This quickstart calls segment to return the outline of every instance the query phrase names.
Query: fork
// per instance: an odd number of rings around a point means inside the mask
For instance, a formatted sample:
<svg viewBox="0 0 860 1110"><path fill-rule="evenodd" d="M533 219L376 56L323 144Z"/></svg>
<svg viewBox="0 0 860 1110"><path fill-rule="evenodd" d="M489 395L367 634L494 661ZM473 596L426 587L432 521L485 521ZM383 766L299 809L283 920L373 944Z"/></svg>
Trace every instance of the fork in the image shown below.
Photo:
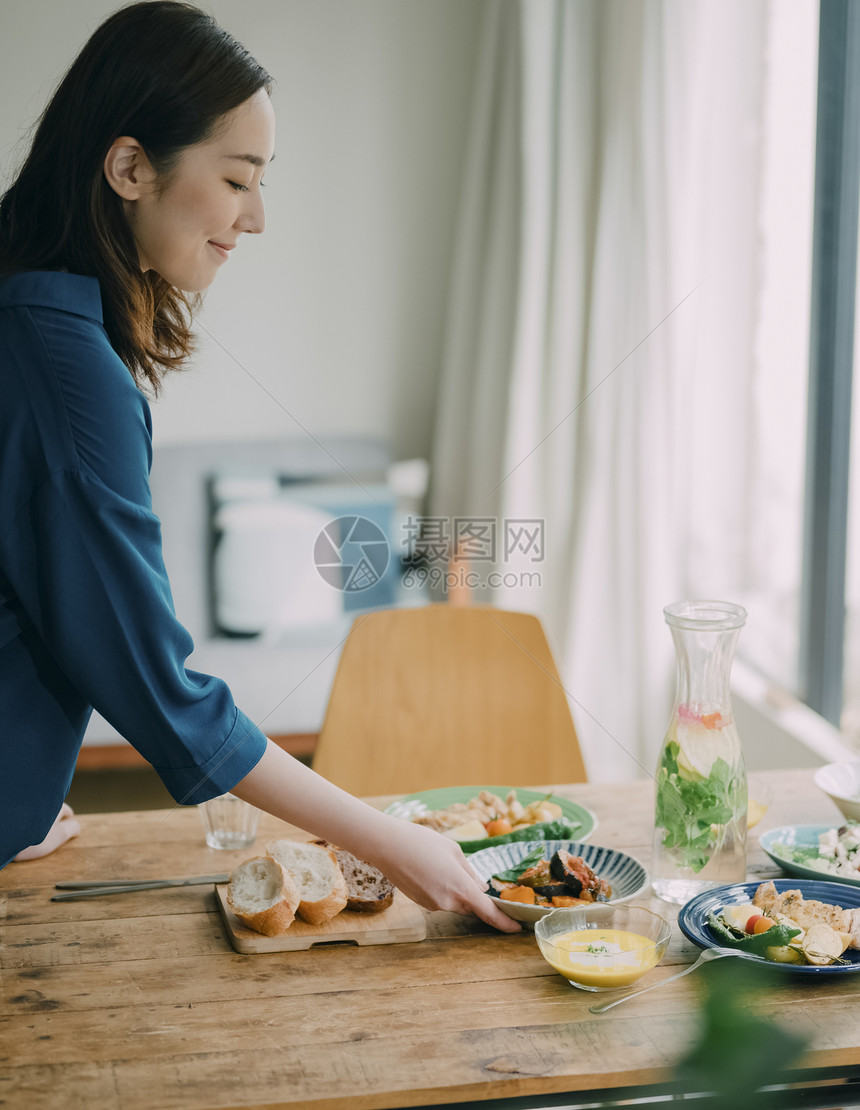
<svg viewBox="0 0 860 1110"><path fill-rule="evenodd" d="M690 973L706 962L729 956L737 956L742 955L737 950L729 948L715 947L704 949L695 962L681 971L659 982L626 995L609 1002L597 1004L589 1007L589 1012L596 1014L602 1013L622 1003L626 1002L652 990L659 988Z"/></svg>

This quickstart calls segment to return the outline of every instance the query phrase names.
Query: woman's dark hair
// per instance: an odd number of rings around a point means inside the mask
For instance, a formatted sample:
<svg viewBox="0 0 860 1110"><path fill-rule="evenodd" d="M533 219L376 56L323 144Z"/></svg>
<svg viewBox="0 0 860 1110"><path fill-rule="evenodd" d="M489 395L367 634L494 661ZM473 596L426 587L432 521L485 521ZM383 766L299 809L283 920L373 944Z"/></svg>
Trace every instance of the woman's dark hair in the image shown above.
<svg viewBox="0 0 860 1110"><path fill-rule="evenodd" d="M97 28L69 69L38 122L30 151L14 183L0 199L0 273L59 269L99 278L106 329L112 344L140 386L147 382L156 393L163 371L179 368L192 349L190 318L201 297L181 292L152 270L142 272L136 247L120 198L106 181L102 166L112 143L123 134L136 138L158 174L168 176L185 148L214 136L222 116L243 103L262 87L271 92L271 77L244 48L198 7L175 0L147 0L119 9Z"/></svg>

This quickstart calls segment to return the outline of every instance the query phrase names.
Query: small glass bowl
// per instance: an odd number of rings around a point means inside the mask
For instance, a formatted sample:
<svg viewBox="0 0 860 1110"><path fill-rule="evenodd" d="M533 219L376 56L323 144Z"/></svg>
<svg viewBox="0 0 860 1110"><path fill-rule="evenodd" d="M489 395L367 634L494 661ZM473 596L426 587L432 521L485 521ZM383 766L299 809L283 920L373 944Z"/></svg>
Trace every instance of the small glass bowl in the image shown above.
<svg viewBox="0 0 860 1110"><path fill-rule="evenodd" d="M534 932L541 953L548 963L576 988L592 992L623 989L631 985L658 964L665 954L671 935L671 927L668 921L648 909L625 905L595 904L584 908L557 909L535 923ZM572 952L559 943L568 933L593 930L594 941L588 940L588 949ZM622 951L617 942L602 936L608 930L634 935L646 941L634 950Z"/></svg>

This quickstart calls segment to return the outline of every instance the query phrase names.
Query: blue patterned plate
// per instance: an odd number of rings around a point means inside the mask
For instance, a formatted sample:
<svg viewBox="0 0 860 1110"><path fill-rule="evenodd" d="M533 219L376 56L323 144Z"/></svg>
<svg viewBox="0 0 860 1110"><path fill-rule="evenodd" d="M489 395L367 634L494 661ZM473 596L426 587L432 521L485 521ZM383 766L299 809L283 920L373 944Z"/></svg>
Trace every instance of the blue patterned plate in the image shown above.
<svg viewBox="0 0 860 1110"><path fill-rule="evenodd" d="M612 888L611 904L629 901L648 888L648 876L645 868L636 858L616 850L580 842L564 841L532 841L510 843L482 849L468 856L469 863L482 880L490 881L493 875L516 865L527 855L540 846L544 849L544 859L549 859L555 851L562 849L582 858L600 879L606 880ZM492 899L509 917L522 922L533 922L553 911L553 907L545 907Z"/></svg>
<svg viewBox="0 0 860 1110"><path fill-rule="evenodd" d="M720 947L707 924L708 915L728 905L750 903L761 882L749 882L723 886L704 891L685 904L679 912L678 923L683 933L700 948ZM860 908L860 889L829 882L791 879L773 881L779 895L787 890L800 890L804 899L815 900L848 909ZM798 974L814 975L848 973L860 971L860 950L849 948L843 954L843 958L852 961L846 965L827 965L823 966L777 963L752 954L738 952L739 957L771 969Z"/></svg>

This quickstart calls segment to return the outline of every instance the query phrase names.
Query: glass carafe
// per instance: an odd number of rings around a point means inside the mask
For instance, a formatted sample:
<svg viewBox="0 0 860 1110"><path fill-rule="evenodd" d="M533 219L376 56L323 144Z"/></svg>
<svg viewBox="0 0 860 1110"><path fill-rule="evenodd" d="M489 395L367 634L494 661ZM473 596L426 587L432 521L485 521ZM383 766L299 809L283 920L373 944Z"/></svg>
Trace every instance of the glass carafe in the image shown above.
<svg viewBox="0 0 860 1110"><path fill-rule="evenodd" d="M665 607L664 614L672 635L676 653L676 691L674 707L657 765L655 821L651 874L654 892L665 901L683 903L704 889L746 879L747 781L741 745L732 712L730 693L730 673L736 642L747 615L743 607L722 601L683 601Z"/></svg>

